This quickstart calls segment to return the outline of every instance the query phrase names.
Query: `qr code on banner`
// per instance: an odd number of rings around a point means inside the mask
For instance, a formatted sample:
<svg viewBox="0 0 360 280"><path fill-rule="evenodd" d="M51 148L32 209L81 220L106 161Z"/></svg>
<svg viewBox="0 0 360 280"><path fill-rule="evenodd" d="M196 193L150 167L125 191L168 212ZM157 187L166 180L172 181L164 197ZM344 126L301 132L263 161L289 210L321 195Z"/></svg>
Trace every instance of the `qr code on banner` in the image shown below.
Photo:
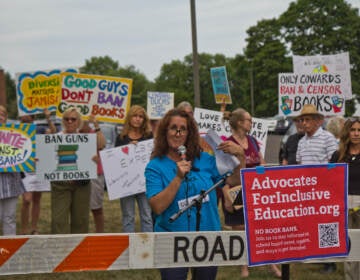
<svg viewBox="0 0 360 280"><path fill-rule="evenodd" d="M319 244L319 248L339 247L340 246L339 241L339 224L337 223L330 223L328 224L318 224Z"/></svg>

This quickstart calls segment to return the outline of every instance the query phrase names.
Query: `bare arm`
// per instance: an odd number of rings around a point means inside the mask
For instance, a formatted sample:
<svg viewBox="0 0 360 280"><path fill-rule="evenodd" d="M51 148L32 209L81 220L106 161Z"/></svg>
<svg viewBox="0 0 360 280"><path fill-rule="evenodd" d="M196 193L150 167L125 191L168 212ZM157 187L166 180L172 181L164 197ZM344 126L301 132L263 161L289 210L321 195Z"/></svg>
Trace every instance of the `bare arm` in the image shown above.
<svg viewBox="0 0 360 280"><path fill-rule="evenodd" d="M183 160L178 162L177 163L177 174L165 189L156 195L149 199L149 203L154 213L159 214L166 210L173 201L180 187L181 183L187 172L189 172L191 168L191 162Z"/></svg>
<svg viewBox="0 0 360 280"><path fill-rule="evenodd" d="M46 107L43 111L44 114L47 121L50 132L51 133L56 133L57 131L56 127L53 122L52 122L50 118L51 114L51 113Z"/></svg>
<svg viewBox="0 0 360 280"><path fill-rule="evenodd" d="M104 149L106 145L106 139L100 128L100 127L97 121L95 116L94 115L90 115L89 118L89 123L92 123L94 126L96 134L97 140L97 149L98 151Z"/></svg>

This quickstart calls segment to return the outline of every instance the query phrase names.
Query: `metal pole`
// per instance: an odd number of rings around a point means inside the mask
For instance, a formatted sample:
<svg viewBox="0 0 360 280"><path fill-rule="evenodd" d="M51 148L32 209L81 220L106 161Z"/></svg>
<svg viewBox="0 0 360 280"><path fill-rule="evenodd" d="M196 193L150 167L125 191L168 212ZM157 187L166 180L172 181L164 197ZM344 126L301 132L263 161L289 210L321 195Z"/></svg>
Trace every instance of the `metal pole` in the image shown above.
<svg viewBox="0 0 360 280"><path fill-rule="evenodd" d="M191 14L191 20L192 40L193 64L193 69L194 89L194 101L195 107L200 107L200 94L199 73L198 53L197 48L197 40L196 21L196 17L195 0L190 0Z"/></svg>
<svg viewBox="0 0 360 280"><path fill-rule="evenodd" d="M251 63L250 74L250 87L251 103L251 115L254 116L254 90L253 73L253 66Z"/></svg>

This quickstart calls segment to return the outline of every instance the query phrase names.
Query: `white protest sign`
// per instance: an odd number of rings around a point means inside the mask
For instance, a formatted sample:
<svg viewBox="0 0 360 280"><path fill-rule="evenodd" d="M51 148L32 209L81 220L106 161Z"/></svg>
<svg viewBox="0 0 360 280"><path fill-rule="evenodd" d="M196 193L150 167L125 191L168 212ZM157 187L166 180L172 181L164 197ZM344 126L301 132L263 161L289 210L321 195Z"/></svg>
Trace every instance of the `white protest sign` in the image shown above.
<svg viewBox="0 0 360 280"><path fill-rule="evenodd" d="M97 154L96 149L96 136L93 132L92 134L53 134L37 135L36 138L37 156L38 160L36 164L37 171L36 174L39 180L54 181L65 180L83 180L97 178L97 164L91 159Z"/></svg>
<svg viewBox="0 0 360 280"><path fill-rule="evenodd" d="M231 135L231 130L229 125L227 121L222 120L223 116L222 112L204 109L199 108L195 108L194 113L194 117L198 125L199 132L201 136L205 136L209 129L214 130L220 137L223 141ZM249 135L255 137L259 145L262 155L265 155L266 145L268 130L269 121L264 119L256 118L252 117L252 127Z"/></svg>
<svg viewBox="0 0 360 280"><path fill-rule="evenodd" d="M147 92L147 112L150 119L153 120L161 119L165 114L170 109L174 108L174 93L166 92Z"/></svg>
<svg viewBox="0 0 360 280"><path fill-rule="evenodd" d="M296 73L335 73L341 75L341 86L343 94L346 99L351 99L352 97L351 81L350 64L350 60L348 52L341 53L332 55L325 55L303 56L293 56L293 72Z"/></svg>
<svg viewBox="0 0 360 280"><path fill-rule="evenodd" d="M345 111L345 90L343 87L341 74L328 72L328 73L303 74L293 73L282 73L278 74L278 82L279 88L278 90L279 114L286 116L298 116L305 104L312 104L316 106L318 111L325 116L340 115L344 115Z"/></svg>
<svg viewBox="0 0 360 280"><path fill-rule="evenodd" d="M236 157L229 154L227 154L220 150L216 149L217 146L223 141L215 131L210 129L207 133L205 137L206 142L210 145L215 154L217 168L220 174L223 174L227 172L232 171L238 164L239 166L239 161Z"/></svg>
<svg viewBox="0 0 360 280"><path fill-rule="evenodd" d="M100 151L100 155L105 177L109 198L111 200L132 195L139 193L145 192L145 179L144 174L145 168L150 159L150 156L153 149L153 139L148 139L150 140L141 141L136 144L130 144L121 146L106 150Z"/></svg>

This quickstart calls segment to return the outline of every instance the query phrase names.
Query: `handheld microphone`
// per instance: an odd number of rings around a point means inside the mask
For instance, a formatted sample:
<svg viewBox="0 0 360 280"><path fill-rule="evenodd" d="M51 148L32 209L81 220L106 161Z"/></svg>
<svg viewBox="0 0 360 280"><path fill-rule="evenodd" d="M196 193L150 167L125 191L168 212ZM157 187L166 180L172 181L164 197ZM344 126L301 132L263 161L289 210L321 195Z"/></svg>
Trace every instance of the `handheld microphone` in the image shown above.
<svg viewBox="0 0 360 280"><path fill-rule="evenodd" d="M186 160L186 152L187 150L185 146L183 145L182 145L178 147L178 152L181 158L181 160Z"/></svg>

